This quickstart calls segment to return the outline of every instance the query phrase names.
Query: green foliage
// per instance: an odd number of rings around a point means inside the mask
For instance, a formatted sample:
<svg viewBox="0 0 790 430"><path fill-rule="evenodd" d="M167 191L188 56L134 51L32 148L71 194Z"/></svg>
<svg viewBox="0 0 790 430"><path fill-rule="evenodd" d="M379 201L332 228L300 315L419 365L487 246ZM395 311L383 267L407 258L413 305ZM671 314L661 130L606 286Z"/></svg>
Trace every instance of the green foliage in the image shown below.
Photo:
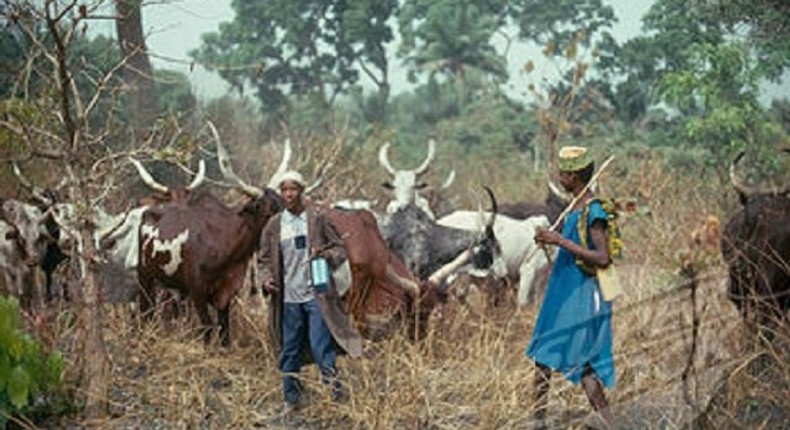
<svg viewBox="0 0 790 430"><path fill-rule="evenodd" d="M779 80L782 74L790 65L790 2L778 0L711 0L704 2L708 14L719 19L734 33L741 33L744 28L748 31L747 36L751 47L755 49L757 58L757 68L760 74L773 80Z"/></svg>
<svg viewBox="0 0 790 430"><path fill-rule="evenodd" d="M688 58L684 53L691 45L700 44L717 45L723 42L724 32L717 20L710 17L702 8L690 6L688 0L657 0L642 19L644 34L631 39L615 50L613 60L603 65L611 75L625 78L615 85L609 97L619 120L629 123L633 123L642 119L651 107L660 102L659 85L664 74L686 69Z"/></svg>
<svg viewBox="0 0 790 430"><path fill-rule="evenodd" d="M549 56L575 56L567 49L578 43L585 47L591 47L601 39L596 37L599 33L604 40L611 36L608 30L617 19L611 6L605 6L601 0L562 0L550 2L538 0L520 0L512 12L518 23L521 37L544 47L544 52Z"/></svg>
<svg viewBox="0 0 790 430"><path fill-rule="evenodd" d="M427 73L429 80L441 74L458 85L458 101L461 107L465 102L465 88L467 79L471 72L476 72L480 78L490 78L495 81L504 81L507 77L506 60L491 44L492 35L501 27L501 12L490 3L488 8L471 3L454 0L446 0L427 2L416 0L406 1L398 17L403 40L399 53L410 67L410 77L414 82L418 73Z"/></svg>
<svg viewBox="0 0 790 430"><path fill-rule="evenodd" d="M394 38L387 22L398 4L395 0L369 0L349 2L338 2L326 0L275 0L263 2L255 0L239 0L232 3L236 13L233 22L221 24L219 32L203 35L203 46L189 54L207 67L216 69L222 77L237 89L253 88L265 112L286 113L290 97L314 99L327 106L332 106L337 96L344 93L361 79L357 65L386 94L389 90L387 75L387 61L384 45Z"/></svg>
<svg viewBox="0 0 790 430"><path fill-rule="evenodd" d="M165 70L155 70L154 75L156 91L158 98L158 104L164 113L170 114L183 115L187 114L195 110L197 104L197 100L192 92L190 83L186 75L180 72Z"/></svg>
<svg viewBox="0 0 790 430"><path fill-rule="evenodd" d="M7 419L14 415L23 415L31 408L34 401L41 396L58 389L60 385L64 366L63 357L58 353L46 353L41 350L41 344L20 330L19 311L19 305L15 298L0 297L0 428L4 428Z"/></svg>
<svg viewBox="0 0 790 430"><path fill-rule="evenodd" d="M742 46L734 44L697 44L687 49L687 68L666 74L660 82L663 98L685 114L683 118L685 135L689 145L707 148L714 157L707 162L721 164L730 158L735 151L739 151L748 146L758 146L765 143L765 133L771 133L766 127L766 115L757 100L757 76L747 50Z"/></svg>

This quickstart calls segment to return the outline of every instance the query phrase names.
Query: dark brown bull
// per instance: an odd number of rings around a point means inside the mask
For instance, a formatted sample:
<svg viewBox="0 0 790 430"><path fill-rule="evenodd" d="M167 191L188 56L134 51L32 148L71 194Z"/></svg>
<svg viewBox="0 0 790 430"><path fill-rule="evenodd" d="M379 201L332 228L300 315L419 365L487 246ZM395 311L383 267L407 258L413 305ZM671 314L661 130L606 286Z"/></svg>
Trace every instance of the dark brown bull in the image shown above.
<svg viewBox="0 0 790 430"><path fill-rule="evenodd" d="M733 215L725 226L721 239L721 248L724 259L729 267L729 296L745 317L762 325L774 318L784 319L790 306L790 222L790 186L780 190L756 190L743 185L737 178L734 172L735 165L744 154L740 153L735 159L730 168L730 175L741 202L742 208Z"/></svg>
<svg viewBox="0 0 790 430"><path fill-rule="evenodd" d="M411 336L418 339L424 336L428 318L439 299L439 292L432 281L421 281L408 271L404 263L391 251L379 231L375 217L369 211L326 209L330 219L344 239L352 276L351 286L344 297L347 308L356 321L362 335L366 338L376 340L391 333L405 323Z"/></svg>

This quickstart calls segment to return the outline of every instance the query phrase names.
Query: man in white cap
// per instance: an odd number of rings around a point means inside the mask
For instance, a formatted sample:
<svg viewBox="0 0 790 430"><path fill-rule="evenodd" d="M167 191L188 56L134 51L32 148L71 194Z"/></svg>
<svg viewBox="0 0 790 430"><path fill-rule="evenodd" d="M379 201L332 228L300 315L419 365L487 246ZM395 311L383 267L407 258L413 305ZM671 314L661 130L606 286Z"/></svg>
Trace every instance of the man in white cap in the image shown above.
<svg viewBox="0 0 790 430"><path fill-rule="evenodd" d="M317 258L325 259L330 269L336 267L346 259L343 240L322 209L307 203L303 196L305 181L299 172L287 171L279 179L279 188L286 210L271 218L261 234L258 261L264 292L270 296L269 328L274 350L278 356L279 368L283 373L283 393L287 412L295 409L302 404L302 387L296 375L304 363L310 359L318 365L324 381L332 384L332 397L337 400L343 396L342 387L337 379L336 352L345 352L354 358L362 354L361 337L341 305L338 293L331 281L319 283L310 282L319 274L310 274L311 262Z"/></svg>

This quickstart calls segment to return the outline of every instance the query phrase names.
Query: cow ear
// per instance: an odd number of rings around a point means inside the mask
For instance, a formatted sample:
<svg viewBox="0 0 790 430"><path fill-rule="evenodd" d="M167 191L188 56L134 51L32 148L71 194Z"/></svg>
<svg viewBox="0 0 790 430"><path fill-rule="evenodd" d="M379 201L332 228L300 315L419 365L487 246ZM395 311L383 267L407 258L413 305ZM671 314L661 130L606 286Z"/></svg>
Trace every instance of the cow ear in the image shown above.
<svg viewBox="0 0 790 430"><path fill-rule="evenodd" d="M389 182L384 182L380 185L385 188L389 190L395 189L394 188L394 186Z"/></svg>
<svg viewBox="0 0 790 430"><path fill-rule="evenodd" d="M428 185L428 184L424 182L419 183L415 184L415 189L420 189L418 190L425 189Z"/></svg>

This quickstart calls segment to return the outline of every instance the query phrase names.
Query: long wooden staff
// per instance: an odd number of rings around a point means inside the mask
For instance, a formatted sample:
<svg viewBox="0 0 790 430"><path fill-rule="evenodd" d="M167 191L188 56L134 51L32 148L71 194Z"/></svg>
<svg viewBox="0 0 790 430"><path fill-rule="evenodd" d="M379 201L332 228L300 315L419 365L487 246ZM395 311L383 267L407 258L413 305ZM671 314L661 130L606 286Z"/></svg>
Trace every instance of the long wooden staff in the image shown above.
<svg viewBox="0 0 790 430"><path fill-rule="evenodd" d="M604 161L604 162L582 189L571 201L569 204L557 218L555 222L550 226L549 230L556 230L559 225L563 222L565 217L573 210L577 203L581 200L588 190L597 180L601 174L614 159L614 154ZM538 249L542 249L546 254L547 259L551 264L551 259L545 244L540 244L538 248L533 249L524 259L521 263L531 260Z"/></svg>

